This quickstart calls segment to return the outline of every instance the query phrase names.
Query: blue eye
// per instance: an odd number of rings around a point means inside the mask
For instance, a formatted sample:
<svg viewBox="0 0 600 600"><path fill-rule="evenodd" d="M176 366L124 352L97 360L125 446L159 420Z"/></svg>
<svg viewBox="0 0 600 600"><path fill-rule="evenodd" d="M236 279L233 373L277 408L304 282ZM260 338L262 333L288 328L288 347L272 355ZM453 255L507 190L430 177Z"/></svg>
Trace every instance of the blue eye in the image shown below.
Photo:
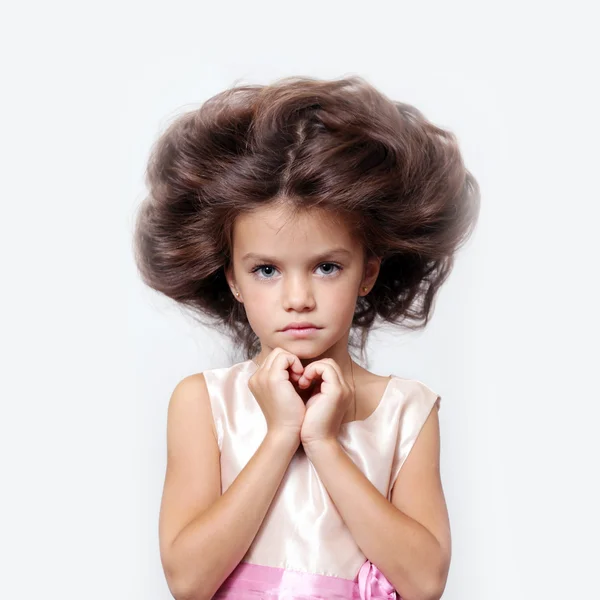
<svg viewBox="0 0 600 600"><path fill-rule="evenodd" d="M273 269L275 268L271 265L261 265L252 270L252 273L255 273L263 269ZM272 277L266 277L267 279Z"/></svg>
<svg viewBox="0 0 600 600"><path fill-rule="evenodd" d="M326 265L330 267L334 267L335 268L335 272L334 270L333 273L337 272L339 270L341 270L341 267L333 263L321 263L323 264L319 265L320 267L324 265ZM328 275L332 274L332 273L330 270L329 272L325 274L329 274Z"/></svg>
<svg viewBox="0 0 600 600"><path fill-rule="evenodd" d="M320 268L325 265L329 267L329 270L325 272L325 277L330 277L338 273L337 272L342 270L341 266L335 263L326 262L319 265ZM256 273L263 270L263 275L266 270L273 271L277 271L273 265L263 264L255 267L251 272ZM265 277L256 277L259 279L272 279L272 276L267 276ZM331 267L335 268L332 272Z"/></svg>

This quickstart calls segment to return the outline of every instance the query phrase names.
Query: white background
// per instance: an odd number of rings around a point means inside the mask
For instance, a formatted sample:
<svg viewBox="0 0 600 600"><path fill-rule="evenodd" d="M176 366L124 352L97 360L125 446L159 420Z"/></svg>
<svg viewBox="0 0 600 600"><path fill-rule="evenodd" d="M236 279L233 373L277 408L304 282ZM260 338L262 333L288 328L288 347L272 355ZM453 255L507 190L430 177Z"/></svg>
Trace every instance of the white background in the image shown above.
<svg viewBox="0 0 600 600"><path fill-rule="evenodd" d="M598 222L599 115L597 22L591 14L592 2L305 2L251 2L225 3L177 2L30 3L4 9L0 22L2 81L0 120L2 301L0 560L0 597L10 599L160 600L170 598L158 556L157 522L164 473L166 409L174 385L185 375L226 364L227 341L197 327L172 304L145 288L138 279L131 253L132 214L144 195L143 173L150 146L169 119L236 82L267 83L287 74L331 78L360 74L392 98L416 105L431 121L456 133L467 165L481 184L482 208L478 227L439 296L433 320L422 335L390 331L374 334L369 347L371 370L421 379L442 395L442 476L452 524L453 558L444 600L592 598L598 593L599 481Z"/></svg>

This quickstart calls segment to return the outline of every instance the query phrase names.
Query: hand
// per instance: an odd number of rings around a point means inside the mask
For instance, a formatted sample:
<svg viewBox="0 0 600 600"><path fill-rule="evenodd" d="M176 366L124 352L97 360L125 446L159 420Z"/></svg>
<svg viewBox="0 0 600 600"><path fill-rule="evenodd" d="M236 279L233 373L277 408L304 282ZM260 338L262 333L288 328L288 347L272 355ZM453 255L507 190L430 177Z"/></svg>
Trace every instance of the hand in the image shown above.
<svg viewBox="0 0 600 600"><path fill-rule="evenodd" d="M300 434L301 442L306 450L308 445L325 440L336 440L339 433L339 429L343 419L354 398L354 388L344 380L341 369L333 359L327 358L308 364L298 382L300 389L305 388L320 380L320 385L315 385L313 392L306 405L306 412Z"/></svg>
<svg viewBox="0 0 600 600"><path fill-rule="evenodd" d="M294 388L291 380L297 381L303 372L304 368L297 356L278 347L273 349L248 381L248 387L257 401L265 417L269 433L282 432L298 437L298 444L300 443L299 436L306 410L303 401Z"/></svg>

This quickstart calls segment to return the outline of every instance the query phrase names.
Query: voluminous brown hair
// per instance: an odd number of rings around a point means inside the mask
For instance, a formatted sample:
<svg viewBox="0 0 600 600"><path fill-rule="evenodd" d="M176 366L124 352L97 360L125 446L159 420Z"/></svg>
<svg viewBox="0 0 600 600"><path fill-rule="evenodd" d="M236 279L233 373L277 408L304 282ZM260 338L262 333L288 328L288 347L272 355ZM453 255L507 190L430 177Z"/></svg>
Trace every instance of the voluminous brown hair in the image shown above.
<svg viewBox="0 0 600 600"><path fill-rule="evenodd" d="M455 135L430 123L414 106L389 99L359 76L333 80L297 77L283 78L270 85L238 85L217 94L195 109L177 117L154 143L145 176L149 192L138 211L134 235L134 253L143 282L191 310L201 322L223 332L243 347L245 360L259 353L260 341L249 325L243 305L235 299L224 276L232 257L232 228L237 215L282 200L295 212L320 207L345 220L362 245L366 256L382 257L379 276L370 294L358 298L349 343L364 353L367 337L377 319L416 330L428 324L436 293L451 272L456 251L471 235L479 214L480 196L478 183L464 166Z"/></svg>

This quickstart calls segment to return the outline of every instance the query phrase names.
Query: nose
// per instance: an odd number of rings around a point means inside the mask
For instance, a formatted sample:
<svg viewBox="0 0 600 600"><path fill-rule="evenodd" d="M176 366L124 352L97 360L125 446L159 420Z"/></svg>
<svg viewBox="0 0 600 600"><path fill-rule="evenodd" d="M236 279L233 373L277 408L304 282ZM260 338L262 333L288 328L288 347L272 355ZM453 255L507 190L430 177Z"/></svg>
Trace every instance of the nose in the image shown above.
<svg viewBox="0 0 600 600"><path fill-rule="evenodd" d="M289 277L283 287L283 306L285 310L293 310L298 312L314 308L314 296L310 282L303 277Z"/></svg>

